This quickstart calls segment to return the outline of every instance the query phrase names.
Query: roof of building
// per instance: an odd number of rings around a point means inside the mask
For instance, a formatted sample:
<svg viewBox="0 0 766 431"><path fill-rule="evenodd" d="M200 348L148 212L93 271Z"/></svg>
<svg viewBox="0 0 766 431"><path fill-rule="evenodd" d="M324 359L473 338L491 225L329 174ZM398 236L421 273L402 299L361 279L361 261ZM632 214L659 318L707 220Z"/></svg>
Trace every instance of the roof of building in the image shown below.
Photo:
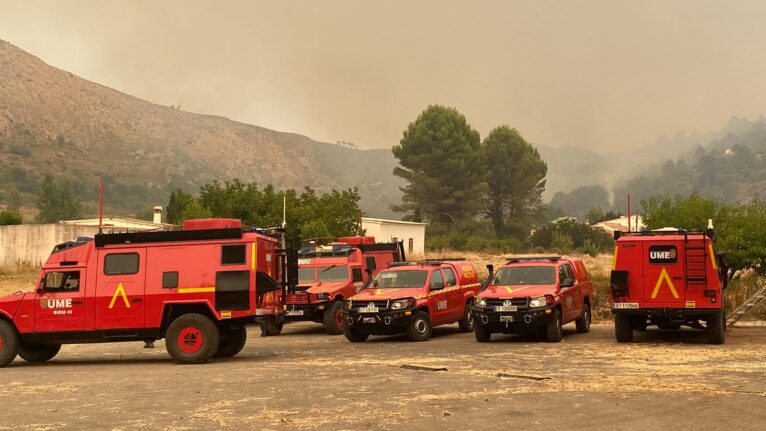
<svg viewBox="0 0 766 431"><path fill-rule="evenodd" d="M417 226L425 226L429 224L427 223L415 222L396 220L383 219L366 217L362 217L362 223L388 224L397 224Z"/></svg>
<svg viewBox="0 0 766 431"><path fill-rule="evenodd" d="M102 220L102 227L118 229L141 230L163 229L173 227L173 224L161 223L155 223L151 221L144 220L128 217L104 217ZM99 221L98 217L93 219L68 220L60 221L59 223L64 224L82 226L99 226Z"/></svg>
<svg viewBox="0 0 766 431"><path fill-rule="evenodd" d="M600 222L592 225L593 227L598 228L610 233L618 230L621 231L628 231L628 219L625 215L616 219ZM630 229L633 231L641 231L645 226L642 217L638 215L630 216L631 222Z"/></svg>

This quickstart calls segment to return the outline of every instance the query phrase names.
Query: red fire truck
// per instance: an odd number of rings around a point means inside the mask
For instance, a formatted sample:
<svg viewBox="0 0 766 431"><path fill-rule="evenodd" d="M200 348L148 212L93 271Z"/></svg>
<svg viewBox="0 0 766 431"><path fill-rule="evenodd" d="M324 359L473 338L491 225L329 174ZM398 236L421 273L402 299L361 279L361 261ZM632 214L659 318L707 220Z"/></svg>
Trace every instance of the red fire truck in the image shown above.
<svg viewBox="0 0 766 431"><path fill-rule="evenodd" d="M344 301L343 312L345 337L352 342L363 342L371 335L391 335L405 333L411 341L426 341L431 337L432 327L457 322L462 332L470 332L473 328L473 321L469 306L473 297L481 287L475 267L471 263L461 260L450 259L446 260L428 260L420 262L397 262L379 273L368 288Z"/></svg>
<svg viewBox="0 0 766 431"><path fill-rule="evenodd" d="M709 343L723 344L725 331L724 290L726 284L725 265L722 254L716 254L713 241L714 233L711 228L705 233L694 233L676 229L664 229L656 231L632 233L615 232L616 243L613 269L610 282L612 311L615 315L615 333L618 342L628 342L633 340L634 331L645 331L648 325L656 325L661 329L678 329L682 325L706 330Z"/></svg>
<svg viewBox="0 0 766 431"><path fill-rule="evenodd" d="M18 355L29 362L41 362L54 358L62 344L120 341L152 341L165 338L168 354L179 363L203 363L214 357L232 357L243 348L246 338L245 324L282 318L281 291L286 288L286 254L277 237L283 235L273 230L242 229L239 220L226 219L187 220L182 230L131 233L99 234L93 239L81 239L57 245L43 267L33 291L0 298L0 366L7 366Z"/></svg>
<svg viewBox="0 0 766 431"><path fill-rule="evenodd" d="M359 292L368 281L391 262L404 260L403 243L375 243L375 237L355 236L353 237L342 237L326 246L301 248L298 253L298 282L295 288L288 291L286 299L286 320L308 320L323 324L327 333L331 335L343 334L343 322L341 314L342 301Z"/></svg>

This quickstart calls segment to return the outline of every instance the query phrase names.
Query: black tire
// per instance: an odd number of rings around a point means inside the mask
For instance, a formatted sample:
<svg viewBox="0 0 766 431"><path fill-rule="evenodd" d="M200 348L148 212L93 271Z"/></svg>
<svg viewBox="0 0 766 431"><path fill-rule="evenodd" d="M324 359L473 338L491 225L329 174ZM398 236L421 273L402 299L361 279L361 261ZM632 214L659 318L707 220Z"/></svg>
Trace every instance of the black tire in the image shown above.
<svg viewBox="0 0 766 431"><path fill-rule="evenodd" d="M471 310L471 306L470 302L465 304L465 307L463 317L458 323L459 328L460 332L468 333L473 331L475 324Z"/></svg>
<svg viewBox="0 0 766 431"><path fill-rule="evenodd" d="M352 326L345 325L343 330L346 338L351 342L364 342L369 338L369 334L359 331Z"/></svg>
<svg viewBox="0 0 766 431"><path fill-rule="evenodd" d="M615 314L615 335L617 342L629 342L633 341L634 334L632 324L632 320L630 316L623 314Z"/></svg>
<svg viewBox="0 0 766 431"><path fill-rule="evenodd" d="M423 311L418 311L413 316L406 329L406 335L410 341L418 342L427 341L430 337L432 333L432 327L429 315Z"/></svg>
<svg viewBox="0 0 766 431"><path fill-rule="evenodd" d="M5 320L0 320L0 367L8 366L16 357L19 351L20 345L19 335L14 326Z"/></svg>
<svg viewBox="0 0 766 431"><path fill-rule="evenodd" d="M323 322L325 330L328 335L339 335L344 333L343 326L343 320L341 312L342 306L343 305L342 301L333 301L331 305L324 310L323 318Z"/></svg>
<svg viewBox="0 0 766 431"><path fill-rule="evenodd" d="M196 364L208 362L217 353L220 343L220 334L218 329L211 319L201 314L189 313L178 317L169 325L166 335L166 347L169 354L176 362L186 364Z"/></svg>
<svg viewBox="0 0 766 431"><path fill-rule="evenodd" d="M278 323L274 320L270 320L262 321L260 325L263 336L275 336L280 335L283 329L284 324L282 322Z"/></svg>
<svg viewBox="0 0 766 431"><path fill-rule="evenodd" d="M484 343L491 341L491 330L488 326L478 322L474 322L474 332L477 342Z"/></svg>
<svg viewBox="0 0 766 431"><path fill-rule="evenodd" d="M726 319L724 310L722 310L709 317L707 321L706 329L707 335L707 340L709 344L724 344L725 340Z"/></svg>
<svg viewBox="0 0 766 431"><path fill-rule="evenodd" d="M38 343L25 343L21 342L18 355L27 362L34 363L46 362L56 356L61 348L60 344L47 345Z"/></svg>
<svg viewBox="0 0 766 431"><path fill-rule="evenodd" d="M549 342L560 342L563 338L563 332L562 328L563 324L561 312L558 308L554 308L553 314L549 320L546 325L546 340Z"/></svg>
<svg viewBox="0 0 766 431"><path fill-rule="evenodd" d="M575 323L576 323L577 333L589 333L592 318L590 305L588 303L584 303L583 312L580 318L577 319Z"/></svg>
<svg viewBox="0 0 766 431"><path fill-rule="evenodd" d="M217 351L214 356L217 358L226 358L235 356L244 348L247 338L247 329L243 326L236 327L221 331L220 343Z"/></svg>

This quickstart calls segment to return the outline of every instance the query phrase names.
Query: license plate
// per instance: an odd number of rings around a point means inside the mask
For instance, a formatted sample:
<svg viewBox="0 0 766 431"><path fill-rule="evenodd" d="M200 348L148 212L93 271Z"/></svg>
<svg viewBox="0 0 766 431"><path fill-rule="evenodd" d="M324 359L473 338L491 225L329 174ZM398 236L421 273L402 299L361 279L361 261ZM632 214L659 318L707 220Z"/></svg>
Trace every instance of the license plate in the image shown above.
<svg viewBox="0 0 766 431"><path fill-rule="evenodd" d="M360 313L378 313L379 309L378 307L362 307L358 309Z"/></svg>
<svg viewBox="0 0 766 431"><path fill-rule="evenodd" d="M495 307L495 311L500 312L514 312L518 310L518 307L513 305L508 305L510 306L497 306Z"/></svg>
<svg viewBox="0 0 766 431"><path fill-rule="evenodd" d="M371 324L375 323L375 320L377 320L373 317L364 317L363 319L363 323L368 324L368 323Z"/></svg>
<svg viewBox="0 0 766 431"><path fill-rule="evenodd" d="M302 316L304 315L304 311L302 310L287 310L286 313L287 316Z"/></svg>
<svg viewBox="0 0 766 431"><path fill-rule="evenodd" d="M613 304L613 308L616 309L638 309L639 307L639 303L631 302L619 302Z"/></svg>
<svg viewBox="0 0 766 431"><path fill-rule="evenodd" d="M500 322L513 322L514 320L514 316L510 315L506 316L500 316Z"/></svg>

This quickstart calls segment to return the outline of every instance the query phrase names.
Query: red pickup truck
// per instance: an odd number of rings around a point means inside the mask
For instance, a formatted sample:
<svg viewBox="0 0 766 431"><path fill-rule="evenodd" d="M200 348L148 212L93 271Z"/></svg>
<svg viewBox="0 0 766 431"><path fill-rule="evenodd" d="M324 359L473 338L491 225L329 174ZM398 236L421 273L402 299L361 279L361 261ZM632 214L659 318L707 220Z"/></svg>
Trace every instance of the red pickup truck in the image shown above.
<svg viewBox="0 0 766 431"><path fill-rule="evenodd" d="M511 260L494 274L490 265L490 274L486 288L476 296L473 306L475 338L480 342L489 342L493 332L514 334L519 333L542 333L549 342L558 342L562 340L562 325L575 321L578 332L584 333L589 332L591 317L592 284L586 268L580 259L556 257L540 257L516 258Z"/></svg>
<svg viewBox="0 0 766 431"><path fill-rule="evenodd" d="M471 263L457 260L429 260L418 262L397 262L379 273L368 288L344 301L342 312L344 321L344 332L347 339L353 342L365 341L371 335L391 335L403 333L412 341L426 341L431 337L432 327L457 322L461 331L471 332L473 324L470 306L473 297L481 287L475 267Z"/></svg>

